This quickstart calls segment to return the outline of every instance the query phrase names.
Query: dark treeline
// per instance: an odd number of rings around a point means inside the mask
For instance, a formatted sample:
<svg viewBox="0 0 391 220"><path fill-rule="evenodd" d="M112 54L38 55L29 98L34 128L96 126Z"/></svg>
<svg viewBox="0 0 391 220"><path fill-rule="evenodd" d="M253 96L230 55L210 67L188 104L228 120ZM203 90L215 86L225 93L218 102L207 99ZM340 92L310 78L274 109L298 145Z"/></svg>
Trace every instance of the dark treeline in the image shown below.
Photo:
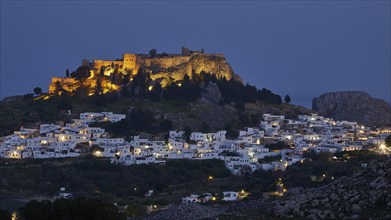
<svg viewBox="0 0 391 220"><path fill-rule="evenodd" d="M199 75L195 75L197 80L200 82L203 81L207 83L212 82L216 83L220 90L223 98L224 99L222 103L225 104L233 102L238 103L254 103L258 100L263 101L270 104L281 104L282 100L281 96L275 94L268 90L264 88L260 90L254 86L247 83L246 85L239 81L234 79L228 80L225 78L218 78L214 75L203 72L202 71Z"/></svg>
<svg viewBox="0 0 391 220"><path fill-rule="evenodd" d="M107 122L99 122L91 124L92 127L101 127L111 134L115 137L126 137L128 138L141 132L153 133L164 132L168 131L168 130L172 129L172 123L170 120L164 119L160 121L159 125L158 127L157 122L152 111L147 110L139 109L135 109L128 113L126 119L120 121L115 123Z"/></svg>
<svg viewBox="0 0 391 220"><path fill-rule="evenodd" d="M78 199L71 199L67 200L63 199L56 200L52 202L48 200L46 200L39 202L34 200L27 203L24 207L20 208L20 213L23 219L30 220L38 219L43 220L54 220L52 219L63 220L89 219L112 220L117 220L126 219L125 213L119 213L117 207L110 203L95 199L90 199L80 198Z"/></svg>

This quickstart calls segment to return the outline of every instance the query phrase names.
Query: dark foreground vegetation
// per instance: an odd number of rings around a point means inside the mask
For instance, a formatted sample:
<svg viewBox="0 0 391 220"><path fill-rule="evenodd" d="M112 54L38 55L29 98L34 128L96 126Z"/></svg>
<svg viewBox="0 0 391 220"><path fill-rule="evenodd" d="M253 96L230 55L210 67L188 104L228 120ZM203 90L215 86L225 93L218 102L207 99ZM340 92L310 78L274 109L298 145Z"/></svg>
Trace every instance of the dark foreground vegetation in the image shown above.
<svg viewBox="0 0 391 220"><path fill-rule="evenodd" d="M11 213L5 210L1 210L0 208L0 219L3 220L11 220Z"/></svg>
<svg viewBox="0 0 391 220"><path fill-rule="evenodd" d="M113 212L114 208L110 205L115 202L125 208L128 216L144 215L148 206L152 204L162 206L172 203L179 203L181 198L193 193L201 194L208 192L220 197L223 191L239 191L243 189L250 193L249 199L256 199L261 198L264 192L276 191L276 182L282 181L287 188L300 187L308 188L321 186L331 182L343 176L348 176L362 169L361 165L372 160L379 160L383 157L368 151L356 151L337 154L337 159L333 159L333 155L325 153L306 155L307 159L303 162L288 167L285 172L278 171L274 172L259 171L241 176L232 176L225 167L223 162L218 160L168 160L166 164L156 165L139 165L125 166L110 164L108 160L95 158L89 156L82 158L46 160L11 160L1 159L0 164L0 184L1 194L16 198L42 195L51 198L59 192L60 187L66 187L67 191L72 193L75 198L89 198L98 200L88 200L84 199L54 202L29 203L24 209L25 214L35 211L52 209L56 212L57 208L69 210L76 206L84 207L76 204L82 203L87 206L108 206L101 211ZM151 197L145 197L145 193L149 190L155 191ZM7 212L0 212L1 216L7 216ZM110 219L108 218L91 218L95 219Z"/></svg>
<svg viewBox="0 0 391 220"><path fill-rule="evenodd" d="M109 203L101 200L93 199L79 198L77 199L58 199L52 202L48 200L38 201L34 200L27 203L22 207L19 210L17 215L18 219L27 220L82 220L86 219L95 220L126 220L126 213L119 210L113 203ZM15 212L11 215L8 211L0 210L0 220L15 220Z"/></svg>
<svg viewBox="0 0 391 220"><path fill-rule="evenodd" d="M117 207L111 203L105 202L100 200L80 198L81 199L72 199L68 200L64 199L58 199L53 202L46 200L40 202L36 201L32 201L26 204L24 207L20 208L20 213L21 217L27 220L32 220L36 219L45 220L76 220L80 219L107 220L125 220L127 216L123 213L120 213Z"/></svg>
<svg viewBox="0 0 391 220"><path fill-rule="evenodd" d="M81 197L86 196L114 200L121 198L143 197L148 190L153 190L157 192L167 193L174 192L184 184L188 184L194 182L201 183L207 179L209 175L219 178L225 178L230 176L229 172L225 167L222 161L214 160L200 161L178 160L170 160L165 164L143 165L126 166L110 164L109 160L105 159L97 159L89 156L84 158L62 159L51 160L47 161L43 160L31 160L36 162L31 164L17 161L7 162L8 165L4 165L4 161L0 169L1 189L13 192L20 192L50 196L57 194L60 187L65 187L76 196Z"/></svg>

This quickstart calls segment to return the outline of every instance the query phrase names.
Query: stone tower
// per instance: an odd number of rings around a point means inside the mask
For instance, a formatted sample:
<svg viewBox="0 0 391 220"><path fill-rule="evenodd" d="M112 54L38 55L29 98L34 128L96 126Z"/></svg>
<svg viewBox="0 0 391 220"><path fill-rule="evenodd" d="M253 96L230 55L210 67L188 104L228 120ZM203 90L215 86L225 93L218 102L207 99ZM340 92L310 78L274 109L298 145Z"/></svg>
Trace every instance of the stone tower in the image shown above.
<svg viewBox="0 0 391 220"><path fill-rule="evenodd" d="M131 69L135 70L136 68L136 60L137 58L135 54L123 54L123 65L124 69Z"/></svg>

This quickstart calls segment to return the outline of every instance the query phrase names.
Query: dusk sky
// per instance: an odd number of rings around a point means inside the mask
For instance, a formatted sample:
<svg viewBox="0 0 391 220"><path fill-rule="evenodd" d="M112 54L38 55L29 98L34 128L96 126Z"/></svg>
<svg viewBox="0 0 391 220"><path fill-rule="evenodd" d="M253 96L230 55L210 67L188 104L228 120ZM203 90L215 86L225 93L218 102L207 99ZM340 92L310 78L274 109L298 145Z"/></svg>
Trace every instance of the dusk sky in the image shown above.
<svg viewBox="0 0 391 220"><path fill-rule="evenodd" d="M0 99L13 95L30 93L38 86L47 91L52 76L65 76L65 69L75 70L81 63L83 58L92 59L112 59L121 58L123 53L148 53L149 49L156 48L159 52L180 53L181 45L196 50L204 48L206 53L223 53L235 72L241 76L243 80L260 88L265 87L282 96L289 94L293 103L310 107L311 99L325 92L358 90L368 92L371 96L391 102L390 40L391 35L390 12L390 1L262 1L258 2L248 1L134 1L130 2L116 1L49 2L45 1L1 1L1 56Z"/></svg>

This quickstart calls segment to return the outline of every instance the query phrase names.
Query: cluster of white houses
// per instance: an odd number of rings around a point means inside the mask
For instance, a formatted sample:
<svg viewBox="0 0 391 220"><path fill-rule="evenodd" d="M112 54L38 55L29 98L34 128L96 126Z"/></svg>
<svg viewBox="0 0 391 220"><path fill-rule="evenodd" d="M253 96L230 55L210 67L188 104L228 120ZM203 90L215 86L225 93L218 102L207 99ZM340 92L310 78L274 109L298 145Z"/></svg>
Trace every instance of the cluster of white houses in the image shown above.
<svg viewBox="0 0 391 220"><path fill-rule="evenodd" d="M37 128L21 128L20 131L15 131L14 134L3 137L0 140L0 157L11 158L52 158L75 157L80 156L81 149L78 148L80 143L89 143L90 145L96 142L102 142L107 141L105 130L98 127L89 127L88 124L92 122L98 122L102 121L117 122L126 118L126 115L120 114L114 114L111 112L107 112L97 113L88 112L80 114L80 119L73 119L72 123L68 123L63 126L52 124L42 124Z"/></svg>
<svg viewBox="0 0 391 220"><path fill-rule="evenodd" d="M126 118L124 114L114 114L110 112L95 113L88 112L80 114L80 119L74 119L72 123L68 123L63 126L51 124L41 124L39 129L32 129L22 128L11 135L1 138L0 145L0 157L11 158L47 158L76 157L80 155L79 143L89 143L89 146L96 145L100 147L92 153L96 156L111 158L112 163L127 165L137 164L163 163L168 159L192 159L196 160L211 159L223 160L226 166L232 173L237 174L254 171L258 169L269 170L284 170L287 166L303 160L303 153L307 151L322 152L331 152L360 150L365 146L372 144L379 145L384 142L385 137L391 134L391 129L376 129L359 126L356 122L337 121L314 114L310 115L299 115L297 120L287 119L283 116L264 114L259 126L255 128L247 128L239 132L239 136L235 139L226 139L226 130L210 133L192 132L189 137L190 141L185 141L185 131L169 131L168 140L150 140L136 136L130 141L126 141L122 138L110 138L103 128L89 126L90 122L103 121L117 122Z"/></svg>
<svg viewBox="0 0 391 220"><path fill-rule="evenodd" d="M217 196L210 193L205 193L201 195L197 194L189 194L191 195L183 198L182 199L182 203L204 203L209 201L213 201L217 200ZM245 190L242 190L238 192L234 191L230 191L222 192L222 198L219 198L223 201L235 201L240 200L246 198L249 194L250 193L243 191Z"/></svg>

